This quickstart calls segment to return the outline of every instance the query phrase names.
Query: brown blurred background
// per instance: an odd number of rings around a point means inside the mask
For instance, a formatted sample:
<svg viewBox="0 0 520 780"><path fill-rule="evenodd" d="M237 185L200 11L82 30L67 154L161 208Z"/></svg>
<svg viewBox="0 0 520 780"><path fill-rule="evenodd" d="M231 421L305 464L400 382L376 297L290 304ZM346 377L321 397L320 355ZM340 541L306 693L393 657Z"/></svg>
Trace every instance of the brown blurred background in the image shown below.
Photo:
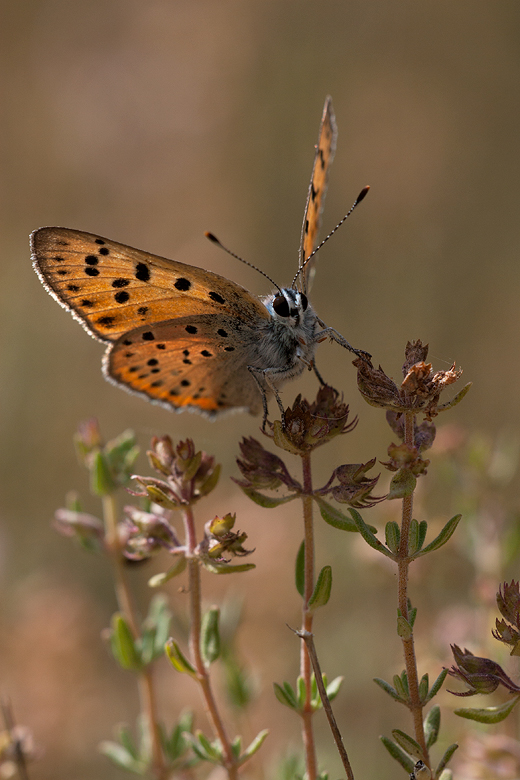
<svg viewBox="0 0 520 780"><path fill-rule="evenodd" d="M1 133L1 321L2 345L0 573L2 581L1 687L12 696L17 718L31 727L45 754L30 776L44 780L123 777L95 749L118 720L134 721L137 703L131 676L116 670L98 640L115 604L104 561L80 551L50 529L50 519L70 488L81 490L88 510L98 511L73 453L71 438L79 421L96 415L107 439L132 426L144 448L154 433L191 438L223 463L224 475L215 500L200 509L202 521L217 512L236 511L255 553L256 571L223 582L209 575L203 580L208 602L228 593L246 595L243 658L259 664L260 699L253 716L253 729L271 727L272 735L262 750L269 766L290 743L298 747L298 725L272 696L272 681L296 676L298 647L285 625L299 622L292 562L302 534L296 508L268 512L248 503L231 483L241 435L258 435L258 420L241 415L211 424L193 415L171 415L105 383L99 370L103 350L45 293L29 264L29 231L46 224L75 227L224 274L260 295L271 291L262 278L209 244L202 233L210 229L234 250L286 285L295 273L302 215L324 98L332 94L340 133L324 216L325 231L342 217L363 185L372 185L368 199L321 253L313 294L314 307L333 326L398 378L405 342L416 337L428 343L435 368L461 364L473 390L451 419L491 434L519 428L517 341L520 325L520 192L520 9L517 2L310 0L135 1L131 0L19 0L0 3ZM318 644L328 676L348 676L337 712L356 770L363 779L403 776L377 743L379 733L410 726L403 712L373 686L372 676L390 677L402 666L394 623L394 573L374 564L358 541L320 524L318 563L332 563L336 579L330 607L317 617ZM390 437L381 414L358 397L350 357L335 345L321 345L318 366L329 382L342 389L360 423L355 433L323 452L316 481L341 462L384 458ZM194 690L164 666L160 671L164 719L170 724ZM320 717L320 757L335 777L341 771ZM449 659L444 636L425 670L434 676ZM307 376L283 391L286 403L300 390L312 396L317 382ZM416 586L436 587L435 572L418 568ZM174 582L169 592L180 611L185 607ZM143 585L152 568L137 577Z"/></svg>

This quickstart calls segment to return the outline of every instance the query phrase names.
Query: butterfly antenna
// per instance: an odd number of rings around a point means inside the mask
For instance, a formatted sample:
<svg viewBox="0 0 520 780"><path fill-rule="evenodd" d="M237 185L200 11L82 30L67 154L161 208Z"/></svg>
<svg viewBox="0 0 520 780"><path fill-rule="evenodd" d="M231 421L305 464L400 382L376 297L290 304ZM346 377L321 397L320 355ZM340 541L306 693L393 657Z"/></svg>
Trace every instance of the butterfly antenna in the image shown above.
<svg viewBox="0 0 520 780"><path fill-rule="evenodd" d="M339 228L352 213L354 210L365 197L370 188L367 184L362 190L347 213L326 237L321 242L306 259L299 268L292 282L292 286L293 286L305 267L314 256Z"/></svg>
<svg viewBox="0 0 520 780"><path fill-rule="evenodd" d="M220 241L215 235L210 232L205 232L205 236L211 241L216 244L227 253L233 257L241 262L257 271L273 284L278 290L281 294L281 289L274 280L258 267L247 261L233 252L223 245Z"/></svg>

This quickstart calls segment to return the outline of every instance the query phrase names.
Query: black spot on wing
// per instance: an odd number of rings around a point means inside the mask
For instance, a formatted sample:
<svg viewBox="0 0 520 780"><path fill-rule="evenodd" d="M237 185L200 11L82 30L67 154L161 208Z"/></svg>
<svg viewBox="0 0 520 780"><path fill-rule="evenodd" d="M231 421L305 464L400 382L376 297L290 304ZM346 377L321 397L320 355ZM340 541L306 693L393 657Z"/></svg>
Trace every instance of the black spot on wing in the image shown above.
<svg viewBox="0 0 520 780"><path fill-rule="evenodd" d="M179 278L178 278L174 284L174 286L177 290L182 291L187 291L192 287L191 283L188 279L181 277Z"/></svg>
<svg viewBox="0 0 520 780"><path fill-rule="evenodd" d="M149 267L144 263L141 262L136 264L135 277L138 281L147 282L150 280L151 275Z"/></svg>

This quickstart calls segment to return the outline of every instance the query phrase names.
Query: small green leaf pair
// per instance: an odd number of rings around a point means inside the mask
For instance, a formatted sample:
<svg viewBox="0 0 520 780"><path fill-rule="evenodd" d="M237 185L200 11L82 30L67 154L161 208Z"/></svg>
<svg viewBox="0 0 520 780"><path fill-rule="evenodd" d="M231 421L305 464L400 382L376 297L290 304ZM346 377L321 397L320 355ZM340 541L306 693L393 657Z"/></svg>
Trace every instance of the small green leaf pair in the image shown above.
<svg viewBox="0 0 520 780"><path fill-rule="evenodd" d="M222 766L226 766L226 761L220 741L218 740L211 742L206 737L200 730L193 734L187 734L185 735L190 742L193 751L200 760L205 761ZM258 751L268 734L267 729L260 732L242 754L241 749L241 737L237 736L231 744L231 747L235 761L235 766L241 766L248 760Z"/></svg>
<svg viewBox="0 0 520 780"><path fill-rule="evenodd" d="M307 605L307 610L312 611L327 604L330 597L332 584L332 571L331 567L327 565L322 568L319 574L311 597ZM304 570L305 560L305 542L301 543L296 559L295 576L295 581L297 590L300 596L304 597L304 584L305 574Z"/></svg>
<svg viewBox="0 0 520 780"><path fill-rule="evenodd" d="M138 723L138 729L139 738L137 744L129 727L124 723L118 728L117 735L119 742L107 741L101 742L100 751L119 767L138 775L143 776L149 772L151 760L151 742L149 730L145 720L141 718ZM198 758L194 757L190 749L191 745L187 736L193 730L193 715L190 711L182 715L169 736L165 732L164 728L160 727L161 744L169 769L185 770L189 769L198 763Z"/></svg>
<svg viewBox="0 0 520 780"><path fill-rule="evenodd" d="M403 671L401 676L395 675L393 679L393 686L380 678L374 678L374 682L393 698L400 703L409 704L409 692L408 681L406 671ZM439 691L447 675L448 671L445 668L439 675L431 687L429 689L429 678L428 674L424 674L419 684L419 693L422 707L430 702Z"/></svg>
<svg viewBox="0 0 520 780"><path fill-rule="evenodd" d="M393 740L383 736L381 740L391 756L408 772L412 773L418 762L423 762L427 757L423 755L422 749L415 739L399 729L392 730ZM439 706L433 706L427 715L423 723L427 749L431 748L437 741L440 727L440 710ZM458 744L453 744L448 747L435 770L428 775L433 778L440 779L442 775L447 780L449 770L444 769L457 748Z"/></svg>
<svg viewBox="0 0 520 780"><path fill-rule="evenodd" d="M305 681L301 675L297 679L297 693L287 681L280 685L274 682L274 692L279 702L301 714L303 713L307 695ZM328 683L326 675L324 673L323 681L329 701L333 701L338 694L344 678L340 676ZM316 711L322 707L321 697L320 697L314 673L311 679L311 705L312 711Z"/></svg>
<svg viewBox="0 0 520 780"><path fill-rule="evenodd" d="M449 520L434 540L422 549L428 526L424 520L419 523L415 520L411 520L408 548L408 557L410 561L442 547L451 537L463 515L457 514ZM350 508L349 511L360 533L369 546L395 561L397 560L400 538L400 528L394 521L388 522L385 530L387 547L378 539L356 510Z"/></svg>
<svg viewBox="0 0 520 780"><path fill-rule="evenodd" d="M166 640L168 636L171 617L164 595L157 595L151 602L148 616L144 620L140 638L135 638L124 616L120 613L114 613L111 623L110 643L113 655L122 668L136 672L140 672L155 659L163 654Z"/></svg>

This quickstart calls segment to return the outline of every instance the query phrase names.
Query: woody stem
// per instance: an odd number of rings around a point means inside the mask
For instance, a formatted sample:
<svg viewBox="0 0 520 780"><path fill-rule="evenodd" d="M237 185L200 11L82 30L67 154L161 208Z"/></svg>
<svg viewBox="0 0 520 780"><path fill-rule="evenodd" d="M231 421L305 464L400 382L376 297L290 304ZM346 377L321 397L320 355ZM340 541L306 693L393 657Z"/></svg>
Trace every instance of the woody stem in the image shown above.
<svg viewBox="0 0 520 780"><path fill-rule="evenodd" d="M422 711L423 707L419 693L419 684L413 633L413 628L410 635L402 638L405 665L408 681L409 697L408 706L413 717L415 737L423 752L423 762L429 766L429 757L425 739ZM408 553L410 524L412 519L413 503L413 493L403 498L400 543L398 553L398 604L400 613L405 620L409 622L408 591L408 576L409 564ZM410 448L414 448L414 434L415 414L408 411L405 415L404 428L404 442Z"/></svg>

